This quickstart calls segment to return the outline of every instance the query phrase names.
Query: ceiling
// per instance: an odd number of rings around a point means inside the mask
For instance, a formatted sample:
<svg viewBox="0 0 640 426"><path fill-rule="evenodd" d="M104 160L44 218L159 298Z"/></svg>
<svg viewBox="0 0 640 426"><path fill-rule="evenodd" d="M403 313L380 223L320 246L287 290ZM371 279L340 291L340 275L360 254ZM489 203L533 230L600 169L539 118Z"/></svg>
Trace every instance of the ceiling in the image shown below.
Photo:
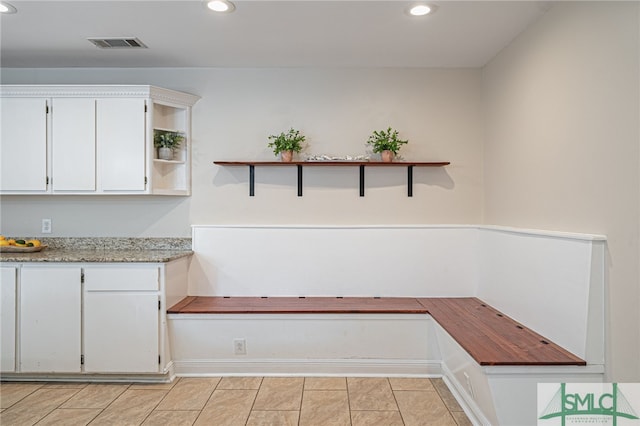
<svg viewBox="0 0 640 426"><path fill-rule="evenodd" d="M482 67L549 7L549 1L429 1L439 7L436 13L421 17L410 17L404 10L415 2L399 1L349 1L329 0L307 1L235 0L236 10L232 13L218 14L209 10L201 0L85 1L62 1L8 0L18 9L18 13L0 16L0 66L5 67L48 68L52 67ZM138 37L149 49L99 49L88 41L88 37L121 37Z"/></svg>

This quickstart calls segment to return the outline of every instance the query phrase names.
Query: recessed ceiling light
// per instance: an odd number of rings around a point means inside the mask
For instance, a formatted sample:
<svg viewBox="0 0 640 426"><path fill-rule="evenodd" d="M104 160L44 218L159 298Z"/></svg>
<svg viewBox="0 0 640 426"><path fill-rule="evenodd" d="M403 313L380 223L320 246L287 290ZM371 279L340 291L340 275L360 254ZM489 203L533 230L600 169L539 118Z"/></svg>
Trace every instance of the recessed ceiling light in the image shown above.
<svg viewBox="0 0 640 426"><path fill-rule="evenodd" d="M422 4L415 4L408 9L408 13L413 16L422 16L433 13L437 8L438 7L434 5Z"/></svg>
<svg viewBox="0 0 640 426"><path fill-rule="evenodd" d="M7 14L13 14L17 12L17 9L12 5L6 2L0 2L0 13Z"/></svg>
<svg viewBox="0 0 640 426"><path fill-rule="evenodd" d="M207 2L207 7L210 9L217 12L231 12L235 10L235 5L231 2L227 0L212 0Z"/></svg>

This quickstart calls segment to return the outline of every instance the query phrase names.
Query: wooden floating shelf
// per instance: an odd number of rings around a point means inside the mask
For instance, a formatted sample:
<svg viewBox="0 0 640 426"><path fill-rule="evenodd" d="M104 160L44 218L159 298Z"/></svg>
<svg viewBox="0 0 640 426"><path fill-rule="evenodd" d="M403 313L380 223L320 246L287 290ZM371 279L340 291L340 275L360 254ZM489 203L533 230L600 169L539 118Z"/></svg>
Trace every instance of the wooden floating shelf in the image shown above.
<svg viewBox="0 0 640 426"><path fill-rule="evenodd" d="M441 167L449 165L451 162L418 162L402 161L392 162L370 161L296 161L292 162L270 161L214 161L214 164L222 166L249 166L249 196L255 196L255 166L280 167L287 167L296 166L298 179L298 196L302 196L303 192L303 167L319 167L323 166L340 167L359 167L360 179L360 196L363 197L365 192L365 176L364 171L365 167L407 167L407 193L408 197L413 197L413 167Z"/></svg>
<svg viewBox="0 0 640 426"><path fill-rule="evenodd" d="M450 164L450 162L420 162L398 161L392 162L370 161L295 161L291 162L271 161L214 161L214 164L224 166L248 166L252 165L257 166L327 166L373 166L396 167L418 166L423 167L442 167Z"/></svg>

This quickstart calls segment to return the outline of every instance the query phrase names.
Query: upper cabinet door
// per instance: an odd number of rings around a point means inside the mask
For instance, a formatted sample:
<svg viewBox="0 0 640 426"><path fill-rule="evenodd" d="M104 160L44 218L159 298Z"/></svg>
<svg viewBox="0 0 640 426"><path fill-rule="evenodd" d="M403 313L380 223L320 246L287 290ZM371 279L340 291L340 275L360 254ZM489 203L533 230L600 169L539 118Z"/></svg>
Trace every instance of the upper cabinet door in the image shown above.
<svg viewBox="0 0 640 426"><path fill-rule="evenodd" d="M53 98L52 127L52 187L54 192L67 191L71 192L82 191L96 191L96 147L95 100L88 98Z"/></svg>
<svg viewBox="0 0 640 426"><path fill-rule="evenodd" d="M39 193L47 191L47 98L2 98L0 108L0 191L12 191L24 193Z"/></svg>
<svg viewBox="0 0 640 426"><path fill-rule="evenodd" d="M98 99L96 105L96 129L99 163L100 189L104 192L144 192L146 188L145 146L146 126L145 100L136 98L124 99L111 98L107 99Z"/></svg>

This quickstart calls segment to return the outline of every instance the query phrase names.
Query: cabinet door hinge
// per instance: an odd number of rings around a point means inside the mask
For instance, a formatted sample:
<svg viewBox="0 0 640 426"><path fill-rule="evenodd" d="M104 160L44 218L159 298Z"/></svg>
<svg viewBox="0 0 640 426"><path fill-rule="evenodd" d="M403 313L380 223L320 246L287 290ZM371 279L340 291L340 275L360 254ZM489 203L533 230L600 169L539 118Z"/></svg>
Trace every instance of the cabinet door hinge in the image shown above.
<svg viewBox="0 0 640 426"><path fill-rule="evenodd" d="M145 101L144 107L144 111L146 114L148 110L147 109L147 105Z"/></svg>
<svg viewBox="0 0 640 426"><path fill-rule="evenodd" d="M81 283L84 283L85 281L85 276L84 272L81 272Z"/></svg>
<svg viewBox="0 0 640 426"><path fill-rule="evenodd" d="M161 302L162 301L158 300L158 310L161 310Z"/></svg>
<svg viewBox="0 0 640 426"><path fill-rule="evenodd" d="M50 181L50 179L47 175L46 180L46 185L49 185Z"/></svg>
<svg viewBox="0 0 640 426"><path fill-rule="evenodd" d="M50 110L50 106L49 108L48 104L45 104L45 113L48 114L49 114Z"/></svg>
<svg viewBox="0 0 640 426"><path fill-rule="evenodd" d="M145 175L144 182L145 187L148 183L148 179Z"/></svg>
<svg viewBox="0 0 640 426"><path fill-rule="evenodd" d="M158 355L158 364L161 364L161 357L162 356Z"/></svg>
<svg viewBox="0 0 640 426"><path fill-rule="evenodd" d="M81 355L81 362L80 360L81 365L84 365L84 355Z"/></svg>

